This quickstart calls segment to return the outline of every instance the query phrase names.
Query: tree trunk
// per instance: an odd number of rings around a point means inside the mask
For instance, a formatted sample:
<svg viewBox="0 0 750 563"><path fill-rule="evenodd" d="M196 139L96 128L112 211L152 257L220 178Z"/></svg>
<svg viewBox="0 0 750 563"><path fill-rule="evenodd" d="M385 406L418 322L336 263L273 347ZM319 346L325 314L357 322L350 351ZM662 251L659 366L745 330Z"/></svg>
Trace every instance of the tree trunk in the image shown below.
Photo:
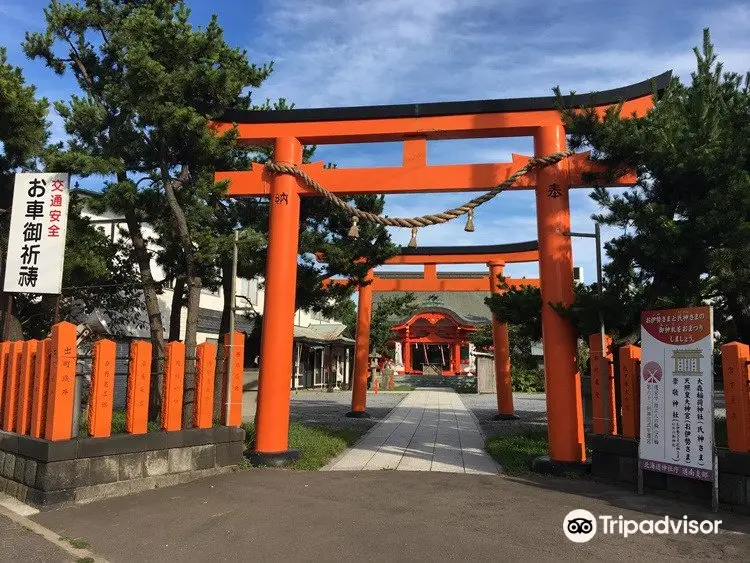
<svg viewBox="0 0 750 563"><path fill-rule="evenodd" d="M191 428L193 424L193 414L195 398L195 372L197 341L197 330L202 282L200 276L192 276L187 280L188 295L185 340L186 357L185 362L185 373L183 401L183 428Z"/></svg>
<svg viewBox="0 0 750 563"><path fill-rule="evenodd" d="M147 245L142 233L140 223L133 208L125 210L125 218L133 246L133 252L139 268L142 288L149 322L152 346L152 361L149 398L149 420L158 421L160 414L162 394L163 364L165 348L164 335L164 328L156 290L156 285L151 271L150 256Z"/></svg>
<svg viewBox="0 0 750 563"><path fill-rule="evenodd" d="M216 363L214 389L214 419L220 421L222 405L222 391L224 387L225 380L224 365L225 354L223 342L223 338L229 329L229 319L232 305L231 284L232 265L230 261L224 260L221 265L222 275L222 285L224 302L223 307L219 330L216 358Z"/></svg>
<svg viewBox="0 0 750 563"><path fill-rule="evenodd" d="M180 341L181 323L181 312L185 288L185 280L182 276L175 279L175 285L172 300L170 316L170 320L169 341Z"/></svg>
<svg viewBox="0 0 750 563"><path fill-rule="evenodd" d="M186 355L184 369L184 376L182 422L183 428L191 428L193 424L193 413L195 389L195 362L197 331L197 323L200 301L201 279L198 274L195 253L185 213L177 199L175 189L182 186L189 179L189 169L184 165L178 179L172 180L169 175L168 163L166 159L162 162L161 173L167 202L177 233L178 238L185 260L185 275L188 295L185 343Z"/></svg>

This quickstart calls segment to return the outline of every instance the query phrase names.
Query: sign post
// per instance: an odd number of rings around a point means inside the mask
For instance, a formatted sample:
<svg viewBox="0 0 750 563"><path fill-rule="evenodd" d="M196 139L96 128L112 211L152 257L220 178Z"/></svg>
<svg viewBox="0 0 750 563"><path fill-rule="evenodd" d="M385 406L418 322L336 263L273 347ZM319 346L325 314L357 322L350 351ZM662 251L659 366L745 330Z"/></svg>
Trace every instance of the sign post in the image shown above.
<svg viewBox="0 0 750 563"><path fill-rule="evenodd" d="M639 489L643 488L641 471L646 470L706 481L713 483L713 506L717 508L717 469L714 438L713 377L713 320L711 307L705 306L669 310L645 311L641 313L641 334L642 342L639 461Z"/></svg>
<svg viewBox="0 0 750 563"><path fill-rule="evenodd" d="M20 173L15 175L12 209L4 281L4 291L11 293L60 294L61 290L69 198L69 173Z"/></svg>

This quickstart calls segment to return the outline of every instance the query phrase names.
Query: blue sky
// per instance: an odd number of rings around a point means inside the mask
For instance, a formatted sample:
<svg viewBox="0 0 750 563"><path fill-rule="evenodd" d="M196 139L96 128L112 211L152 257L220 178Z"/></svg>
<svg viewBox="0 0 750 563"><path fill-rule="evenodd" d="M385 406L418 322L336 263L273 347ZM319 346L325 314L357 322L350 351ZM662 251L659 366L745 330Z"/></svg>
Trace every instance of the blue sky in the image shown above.
<svg viewBox="0 0 750 563"><path fill-rule="evenodd" d="M217 13L230 43L247 49L252 62L275 62L275 72L254 95L256 100L284 97L301 107L341 106L549 95L553 86L580 92L605 89L633 83L670 69L686 80L694 66L692 47L701 43L701 29L710 27L716 48L727 69L742 72L750 69L750 2L713 0L709 2L576 0L531 2L520 0L219 0L192 0L194 23L205 23L212 12ZM490 244L536 239L536 228L533 193L517 192L503 194L477 211L475 233L464 233L462 220L420 231L419 244ZM69 77L58 78L37 61L27 61L19 48L25 31L43 28L42 9L48 2L40 0L0 0L0 42L8 48L10 61L23 67L28 81L37 85L40 94L54 100L66 98L71 92ZM512 139L434 142L427 147L430 164L508 161L511 152L532 154L532 139ZM336 162L340 167L400 164L399 144L319 146L318 159ZM386 214L408 216L439 211L467 200L469 193L425 196L388 196ZM593 231L590 215L597 210L585 189L571 192L573 231ZM587 283L595 278L593 242L574 239L574 261L584 269ZM537 276L536 265L510 265L507 274ZM392 236L397 243L407 244L409 231L396 230ZM55 135L62 135L59 119L52 117ZM607 238L617 233L607 229Z"/></svg>

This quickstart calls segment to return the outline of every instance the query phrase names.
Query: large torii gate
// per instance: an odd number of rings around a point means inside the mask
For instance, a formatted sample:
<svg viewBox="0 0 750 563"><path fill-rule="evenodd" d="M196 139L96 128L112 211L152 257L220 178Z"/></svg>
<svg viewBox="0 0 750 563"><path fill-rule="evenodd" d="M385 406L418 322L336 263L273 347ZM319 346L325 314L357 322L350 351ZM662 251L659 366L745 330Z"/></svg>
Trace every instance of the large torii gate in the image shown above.
<svg viewBox="0 0 750 563"><path fill-rule="evenodd" d="M351 411L346 415L352 417L367 417L366 404L366 392L369 363L369 341L373 293L397 291L419 292L448 291L486 291L494 293L500 293L498 276L502 275L505 263L525 263L538 261L539 255L537 240L506 244L457 247L430 246L414 248L404 246L399 254L386 260L386 265L423 265L422 276L417 271L415 277L394 279L386 272L367 271L366 279L369 283L358 288L357 320L355 338L355 356ZM510 367L510 353L507 324L498 322L494 315L492 325L498 412L496 416L497 421L517 418L514 411ZM441 278L437 271L437 266L447 264L487 264L488 272L480 277L472 276ZM521 279L506 278L505 282L509 287L539 286L539 279ZM349 280L345 278L331 278L325 282L348 284Z"/></svg>
<svg viewBox="0 0 750 563"><path fill-rule="evenodd" d="M247 145L273 145L275 162L299 168L333 194L379 194L485 190L501 183L530 158L514 155L512 163L437 165L427 165L427 141L435 140L532 136L536 158L560 153L566 148L566 134L554 96L546 97L399 105L267 111L228 110L216 126L220 133L237 125L239 139ZM549 456L552 463L577 465L585 461L580 385L574 331L570 321L556 313L549 303L573 303L573 272L568 191L572 187L589 187L582 174L597 170L585 155L579 154L524 175L510 189L535 190L541 283L543 338L549 436ZM320 195L294 174L274 172L260 165L248 171L217 173L217 180L231 180L228 196L265 196L270 198L270 223L255 441L251 463L280 465L295 459L298 453L288 449L290 394L288 379L292 369L293 333L298 247L300 197ZM322 163L302 164L302 145L378 142L403 142L403 166L328 170ZM644 115L652 106L653 88L666 88L671 72L640 83L613 90L566 97L564 102L571 107L597 106L599 112L621 102L623 115ZM630 174L611 185L632 185L636 178Z"/></svg>

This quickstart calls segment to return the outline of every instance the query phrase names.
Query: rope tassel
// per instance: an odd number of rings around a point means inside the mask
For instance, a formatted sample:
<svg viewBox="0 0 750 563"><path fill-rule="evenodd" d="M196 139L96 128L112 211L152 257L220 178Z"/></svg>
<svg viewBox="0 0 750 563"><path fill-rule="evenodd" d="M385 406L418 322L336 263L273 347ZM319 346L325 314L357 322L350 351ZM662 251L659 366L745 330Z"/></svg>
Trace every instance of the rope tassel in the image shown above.
<svg viewBox="0 0 750 563"><path fill-rule="evenodd" d="M474 209L469 209L468 214L467 221L464 230L467 232L474 232L475 230L474 219Z"/></svg>
<svg viewBox="0 0 750 563"><path fill-rule="evenodd" d="M411 248L416 248L417 246L417 227L413 227L411 230L411 238L407 246Z"/></svg>
<svg viewBox="0 0 750 563"><path fill-rule="evenodd" d="M348 232L348 236L355 239L359 238L359 233L358 224L359 220L357 216L352 216L352 224Z"/></svg>

